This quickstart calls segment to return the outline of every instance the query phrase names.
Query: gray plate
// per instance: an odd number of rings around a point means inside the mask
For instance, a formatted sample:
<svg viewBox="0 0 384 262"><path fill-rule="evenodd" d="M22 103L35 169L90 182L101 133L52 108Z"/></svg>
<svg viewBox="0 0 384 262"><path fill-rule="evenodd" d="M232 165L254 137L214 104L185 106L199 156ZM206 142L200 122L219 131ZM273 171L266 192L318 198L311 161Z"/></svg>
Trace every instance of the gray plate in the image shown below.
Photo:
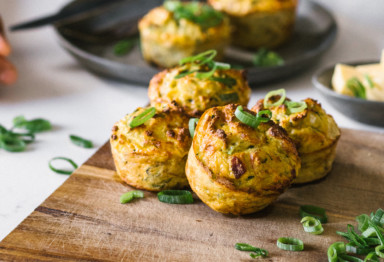
<svg viewBox="0 0 384 262"><path fill-rule="evenodd" d="M105 9L101 13L89 16L77 22L66 25L56 25L61 45L82 64L96 74L124 81L148 85L150 80L160 69L147 64L141 56L139 46L137 46L126 56L118 57L113 54L113 47L117 41L137 32L137 22L139 18L152 8L161 4L160 0L125 0ZM232 47L227 50L226 55L227 61L247 68L249 81L252 86L271 81L278 81L286 77L292 76L313 65L320 56L330 47L334 40L337 32L336 22L330 13L319 4L308 1L300 1L295 29L290 41L282 47L276 50L285 60L285 64L277 67L258 68L251 65L253 52ZM77 3L85 0L76 0L65 6L63 10L75 9Z"/></svg>
<svg viewBox="0 0 384 262"><path fill-rule="evenodd" d="M384 102L366 100L362 99L339 94L333 91L331 83L332 77L334 70L334 66L321 70L313 76L312 81L315 87L334 108L346 116L359 122L366 123L366 124L384 127ZM343 63L344 64L353 65L353 66L376 63L379 63L379 61L361 61L363 62Z"/></svg>

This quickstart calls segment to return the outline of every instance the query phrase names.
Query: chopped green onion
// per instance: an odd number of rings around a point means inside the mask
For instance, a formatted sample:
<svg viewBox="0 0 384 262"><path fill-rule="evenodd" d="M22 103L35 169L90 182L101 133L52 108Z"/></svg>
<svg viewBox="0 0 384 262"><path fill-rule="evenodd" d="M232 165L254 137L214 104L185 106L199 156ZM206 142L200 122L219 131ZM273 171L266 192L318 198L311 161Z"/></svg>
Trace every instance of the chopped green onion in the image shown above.
<svg viewBox="0 0 384 262"><path fill-rule="evenodd" d="M370 227L367 228L367 229L363 231L361 235L366 238L373 236L377 235L376 234L376 232L374 228Z"/></svg>
<svg viewBox="0 0 384 262"><path fill-rule="evenodd" d="M217 55L217 51L215 50L210 50L206 51L197 55L184 58L180 60L179 64L182 65L186 64L187 63L194 63L198 62L199 65L203 65L213 60L213 58Z"/></svg>
<svg viewBox="0 0 384 262"><path fill-rule="evenodd" d="M6 133L7 134L0 134L0 148L2 148L7 151L12 152L19 152L24 151L26 147L26 143L21 139L19 139L19 138Z"/></svg>
<svg viewBox="0 0 384 262"><path fill-rule="evenodd" d="M143 191L138 190L134 190L123 194L120 198L120 203L123 204L130 202L134 199L137 198L143 198L144 196L144 195Z"/></svg>
<svg viewBox="0 0 384 262"><path fill-rule="evenodd" d="M51 123L47 120L40 118L30 120L26 120L23 116L19 116L14 118L13 122L14 124L14 128L22 128L27 130L32 133L36 133L45 131L53 129L52 128Z"/></svg>
<svg viewBox="0 0 384 262"><path fill-rule="evenodd" d="M18 138L22 140L26 143L29 144L27 143L31 143L35 140L35 136L34 133L23 133L9 132L10 135Z"/></svg>
<svg viewBox="0 0 384 262"><path fill-rule="evenodd" d="M179 74L174 77L174 79L179 79L184 77L188 75L199 71L197 70L190 70L192 71L187 71Z"/></svg>
<svg viewBox="0 0 384 262"><path fill-rule="evenodd" d="M165 190L158 193L158 197L159 201L166 203L173 204L188 204L193 203L193 198L191 192L186 190Z"/></svg>
<svg viewBox="0 0 384 262"><path fill-rule="evenodd" d="M227 70L231 68L231 65L227 63L217 62L215 62L215 65L217 69L222 70Z"/></svg>
<svg viewBox="0 0 384 262"><path fill-rule="evenodd" d="M364 214L360 215L356 217L356 221L358 222L358 230L361 232L365 231L368 227L369 226L368 221L370 219L368 215Z"/></svg>
<svg viewBox="0 0 384 262"><path fill-rule="evenodd" d="M377 237L380 241L381 245L384 245L384 237L380 229L374 222L370 221L369 220L369 225L373 228L377 236Z"/></svg>
<svg viewBox="0 0 384 262"><path fill-rule="evenodd" d="M197 124L199 120L199 118L191 118L189 121L189 131L192 138L194 137L195 129Z"/></svg>
<svg viewBox="0 0 384 262"><path fill-rule="evenodd" d="M256 117L259 122L266 122L270 121L270 120L272 116L272 112L269 110L262 110L257 113ZM264 117L265 114L268 117Z"/></svg>
<svg viewBox="0 0 384 262"><path fill-rule="evenodd" d="M302 101L301 102L285 101L284 103L288 108L288 110L290 114L295 113L301 112L307 108L307 106L306 102Z"/></svg>
<svg viewBox="0 0 384 262"><path fill-rule="evenodd" d="M336 242L332 244L331 244L328 249L327 253L328 259L329 262L338 262L338 257L340 254L344 254L346 253L346 249L345 244L344 242Z"/></svg>
<svg viewBox="0 0 384 262"><path fill-rule="evenodd" d="M231 92L233 93L220 94L219 96L220 100L224 101L225 102L235 102L239 101L239 97L237 93L238 92Z"/></svg>
<svg viewBox="0 0 384 262"><path fill-rule="evenodd" d="M264 99L264 108L268 108L275 107L282 105L286 98L286 93L285 89L279 89L277 90L271 91L267 93ZM280 99L274 103L269 103L269 99L272 97L276 96L279 95L280 97Z"/></svg>
<svg viewBox="0 0 384 262"><path fill-rule="evenodd" d="M384 210L380 208L375 212L375 213L372 219L372 222L376 224L377 225L381 226L381 220L383 220L384 218Z"/></svg>
<svg viewBox="0 0 384 262"><path fill-rule="evenodd" d="M304 206L300 206L300 214L301 218L303 218L307 216L309 216L313 217L317 219L322 223L327 223L327 218L325 209L323 208L311 205L302 205Z"/></svg>
<svg viewBox="0 0 384 262"><path fill-rule="evenodd" d="M321 222L317 219L316 218L309 216L303 217L300 223L302 223L305 232L306 232L317 235L322 233L324 231Z"/></svg>
<svg viewBox="0 0 384 262"><path fill-rule="evenodd" d="M78 136L72 135L70 135L70 139L72 142L74 144L81 147L88 148L92 148L93 146L93 145L92 141L82 138Z"/></svg>
<svg viewBox="0 0 384 262"><path fill-rule="evenodd" d="M117 42L113 48L115 56L122 56L127 54L132 50L135 45L137 41L137 38L134 38L130 39L122 40L118 42Z"/></svg>
<svg viewBox="0 0 384 262"><path fill-rule="evenodd" d="M373 249L375 248L369 247L362 248L357 246L353 243L349 243L347 244L346 245L346 251L349 253L351 253L359 255L366 255L375 250Z"/></svg>
<svg viewBox="0 0 384 262"><path fill-rule="evenodd" d="M262 257L267 257L268 255L268 251L264 249L258 248L248 244L244 243L236 243L235 246L236 249L242 251L248 251L253 252L255 253L250 253L250 255L252 258L256 258L261 256Z"/></svg>
<svg viewBox="0 0 384 262"><path fill-rule="evenodd" d="M348 80L346 85L348 89L350 89L355 97L362 98L362 99L366 99L366 93L364 85L355 77L353 77Z"/></svg>
<svg viewBox="0 0 384 262"><path fill-rule="evenodd" d="M143 124L150 119L156 114L156 110L155 107L151 107L145 110L140 114L133 119L129 124L130 127L133 128L139 126Z"/></svg>
<svg viewBox="0 0 384 262"><path fill-rule="evenodd" d="M365 257L364 262L380 262L375 252L372 252L370 253Z"/></svg>
<svg viewBox="0 0 384 262"><path fill-rule="evenodd" d="M201 79L206 79L212 77L215 72L217 68L216 63L213 63L212 67L210 67L210 70L206 72L197 72L196 74L196 78Z"/></svg>
<svg viewBox="0 0 384 262"><path fill-rule="evenodd" d="M384 258L384 245L378 245L380 246L376 246L375 251L376 255L381 258Z"/></svg>
<svg viewBox="0 0 384 262"><path fill-rule="evenodd" d="M253 58L253 63L255 66L264 67L279 66L284 64L284 61L282 57L275 52L268 50L264 48L260 48Z"/></svg>
<svg viewBox="0 0 384 262"><path fill-rule="evenodd" d="M76 163L72 160L68 158L64 157L53 157L49 162L49 168L53 171L59 174L62 174L71 175L74 171L78 167ZM58 169L54 167L53 168L52 162L56 160L63 160L69 163L74 169L74 170L70 170Z"/></svg>
<svg viewBox="0 0 384 262"><path fill-rule="evenodd" d="M224 78L211 76L209 79L213 81L216 81L221 83L231 88L232 88L232 86L236 85L237 82L236 79L232 78L233 77L228 77L228 76Z"/></svg>
<svg viewBox="0 0 384 262"><path fill-rule="evenodd" d="M344 254L340 254L339 256L339 260L337 261L344 262L363 262L363 260L359 258Z"/></svg>
<svg viewBox="0 0 384 262"><path fill-rule="evenodd" d="M248 112L244 111L242 106L238 106L236 109L235 114L236 118L241 122L245 124L254 128L258 128L256 127L260 124L259 123L257 120L256 116Z"/></svg>
<svg viewBox="0 0 384 262"><path fill-rule="evenodd" d="M374 88L374 84L371 78L368 74L364 74L366 75L364 76L369 85L369 86L371 89Z"/></svg>
<svg viewBox="0 0 384 262"><path fill-rule="evenodd" d="M288 251L300 251L304 250L304 246L303 242L299 239L288 237L282 237L277 240L277 246L281 249Z"/></svg>

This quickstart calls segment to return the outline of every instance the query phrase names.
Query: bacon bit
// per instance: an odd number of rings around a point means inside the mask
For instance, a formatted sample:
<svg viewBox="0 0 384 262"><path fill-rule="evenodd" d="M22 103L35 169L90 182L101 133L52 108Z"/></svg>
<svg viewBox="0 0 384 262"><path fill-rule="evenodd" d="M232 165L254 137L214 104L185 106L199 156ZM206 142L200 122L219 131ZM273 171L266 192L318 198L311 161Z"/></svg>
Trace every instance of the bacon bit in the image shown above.
<svg viewBox="0 0 384 262"><path fill-rule="evenodd" d="M235 157L233 157L231 161L231 167L236 179L238 179L246 172L246 168L245 167L239 158Z"/></svg>
<svg viewBox="0 0 384 262"><path fill-rule="evenodd" d="M216 134L217 134L219 138L224 139L225 139L227 135L226 135L225 131L221 129L217 129Z"/></svg>
<svg viewBox="0 0 384 262"><path fill-rule="evenodd" d="M171 138L175 137L175 132L172 130L168 130L167 129L166 134L168 137L173 137Z"/></svg>
<svg viewBox="0 0 384 262"><path fill-rule="evenodd" d="M145 134L148 136L152 136L153 135L153 131L149 130L146 130Z"/></svg>

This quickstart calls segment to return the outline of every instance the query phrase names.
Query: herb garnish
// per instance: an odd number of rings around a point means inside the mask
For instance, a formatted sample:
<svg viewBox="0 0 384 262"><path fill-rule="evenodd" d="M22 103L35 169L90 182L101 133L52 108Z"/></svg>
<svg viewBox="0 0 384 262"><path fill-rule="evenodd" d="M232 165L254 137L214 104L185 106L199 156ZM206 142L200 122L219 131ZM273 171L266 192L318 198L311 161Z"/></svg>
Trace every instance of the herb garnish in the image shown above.
<svg viewBox="0 0 384 262"><path fill-rule="evenodd" d="M348 80L346 85L349 90L351 90L354 96L359 98L366 99L366 93L364 85L355 77L353 77Z"/></svg>
<svg viewBox="0 0 384 262"><path fill-rule="evenodd" d="M93 146L93 145L92 141L85 139L75 135L70 135L70 139L72 143L78 146L85 148L92 148Z"/></svg>
<svg viewBox="0 0 384 262"><path fill-rule="evenodd" d="M253 58L253 63L255 66L264 67L280 66L284 64L284 61L282 57L275 52L269 50L264 48L260 48Z"/></svg>
<svg viewBox="0 0 384 262"><path fill-rule="evenodd" d="M242 251L247 251L251 252L250 255L253 258L263 257L264 258L268 256L268 252L267 250L256 247L253 246L245 243L236 243L235 246L236 249Z"/></svg>
<svg viewBox="0 0 384 262"><path fill-rule="evenodd" d="M133 38L122 40L116 43L113 48L115 56L122 56L128 54L133 48L136 44L138 39L136 38L138 37L135 37Z"/></svg>

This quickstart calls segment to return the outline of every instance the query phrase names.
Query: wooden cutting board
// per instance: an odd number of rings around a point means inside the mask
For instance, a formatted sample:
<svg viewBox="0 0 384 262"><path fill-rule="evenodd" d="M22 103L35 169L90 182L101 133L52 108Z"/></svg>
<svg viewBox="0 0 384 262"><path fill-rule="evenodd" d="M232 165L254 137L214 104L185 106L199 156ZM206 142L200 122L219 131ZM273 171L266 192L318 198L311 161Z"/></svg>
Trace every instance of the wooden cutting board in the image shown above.
<svg viewBox="0 0 384 262"><path fill-rule="evenodd" d="M338 230L345 231L348 223L355 224L354 217L362 213L368 213L384 206L384 135L353 130L343 129L333 169L329 176L321 181L303 186L292 187L273 204L257 214L238 217L224 215L215 212L198 200L192 205L171 205L158 202L156 194L145 192L145 198L123 205L119 203L119 198L122 193L132 189L119 181L115 173L109 145L106 144L80 168L11 233L0 244L0 260L11 261L17 260L34 261L197 261L250 261L249 253L235 250L233 245L237 242L244 242L269 250L270 257L259 261L327 261L326 250L331 243L343 240L334 232ZM304 232L298 215L299 205L310 204L323 207L327 210L329 221L324 227L324 234L316 236ZM284 236L297 237L305 242L305 250L301 252L282 251L276 247L276 239Z"/></svg>

